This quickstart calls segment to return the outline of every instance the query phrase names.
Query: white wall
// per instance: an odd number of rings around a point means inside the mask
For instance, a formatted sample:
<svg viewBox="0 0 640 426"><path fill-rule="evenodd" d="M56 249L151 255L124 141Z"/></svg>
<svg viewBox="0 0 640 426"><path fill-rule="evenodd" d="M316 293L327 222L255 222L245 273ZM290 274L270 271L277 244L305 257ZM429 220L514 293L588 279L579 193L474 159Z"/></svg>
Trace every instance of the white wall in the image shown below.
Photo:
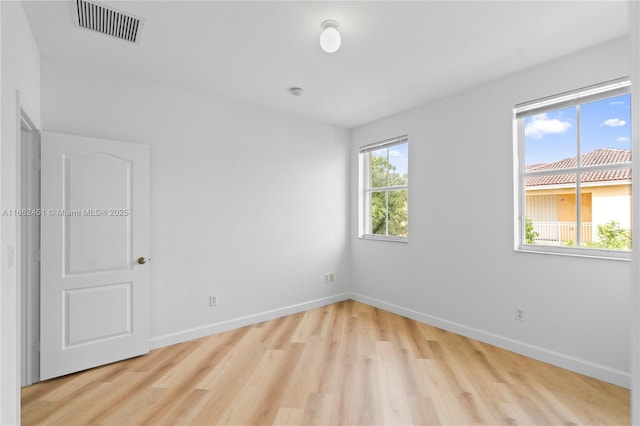
<svg viewBox="0 0 640 426"><path fill-rule="evenodd" d="M135 80L108 72L42 58L42 121L45 130L148 144L151 148L151 326L152 346L156 347L310 306L345 298L350 274L348 242L348 189L349 147L347 130L270 113L145 81ZM323 278L326 272L335 272L336 283L324 284ZM209 308L210 294L218 294L220 302L216 308ZM291 98L292 102L304 102L304 98Z"/></svg>
<svg viewBox="0 0 640 426"><path fill-rule="evenodd" d="M512 108L515 104L627 75L630 71L627 39L612 42L444 99L353 129L351 156L351 240L352 276L358 299L497 345L626 386L630 385L630 262L523 253L513 251L513 141ZM404 244L357 239L357 147L407 133L410 146L409 243ZM525 308L526 322L518 322L513 318L516 305Z"/></svg>
<svg viewBox="0 0 640 426"><path fill-rule="evenodd" d="M0 111L0 130L1 134L0 165L0 204L2 209L11 209L17 207L17 142L19 134L19 119L17 90L20 94L20 104L27 110L35 124L39 126L40 102L40 56L21 4L17 2L0 2L0 62L1 66L0 87L1 100ZM15 424L19 422L19 388L20 378L18 352L18 314L17 268L8 268L7 247L16 247L16 233L17 221L15 216L3 216L1 220L0 246L1 250L0 265L0 324L1 329L0 348L1 357L0 366L0 424Z"/></svg>

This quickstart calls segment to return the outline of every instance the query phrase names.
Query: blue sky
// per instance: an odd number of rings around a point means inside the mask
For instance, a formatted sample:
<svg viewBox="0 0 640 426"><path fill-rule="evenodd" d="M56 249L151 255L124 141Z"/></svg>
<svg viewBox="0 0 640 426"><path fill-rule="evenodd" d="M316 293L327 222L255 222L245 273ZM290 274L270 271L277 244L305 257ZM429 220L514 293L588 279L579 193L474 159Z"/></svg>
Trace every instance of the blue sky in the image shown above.
<svg viewBox="0 0 640 426"><path fill-rule="evenodd" d="M529 117L525 117L525 165L551 162L577 156L577 132L580 131L581 149L582 154L601 148L631 149L631 119L630 94L619 96L581 105L580 129L577 129L576 108L573 107L550 111L544 114Z"/></svg>
<svg viewBox="0 0 640 426"><path fill-rule="evenodd" d="M389 153L389 158L390 164L396 166L396 170L401 176L408 172L408 143L402 143L402 144L391 146Z"/></svg>

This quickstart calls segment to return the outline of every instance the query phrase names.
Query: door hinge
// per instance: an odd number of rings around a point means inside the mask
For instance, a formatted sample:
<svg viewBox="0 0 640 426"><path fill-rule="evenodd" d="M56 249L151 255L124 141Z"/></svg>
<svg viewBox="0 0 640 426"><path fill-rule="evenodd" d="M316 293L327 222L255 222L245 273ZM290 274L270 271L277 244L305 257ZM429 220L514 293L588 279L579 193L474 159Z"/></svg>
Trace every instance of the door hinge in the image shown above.
<svg viewBox="0 0 640 426"><path fill-rule="evenodd" d="M33 345L33 351L36 353L40 353L41 349L41 341L39 340L37 341L35 341Z"/></svg>
<svg viewBox="0 0 640 426"><path fill-rule="evenodd" d="M35 249L33 252L33 261L38 262L40 262L41 258L41 256L40 249Z"/></svg>
<svg viewBox="0 0 640 426"><path fill-rule="evenodd" d="M41 171L41 160L39 159L34 159L33 162L33 167L34 171L39 172Z"/></svg>

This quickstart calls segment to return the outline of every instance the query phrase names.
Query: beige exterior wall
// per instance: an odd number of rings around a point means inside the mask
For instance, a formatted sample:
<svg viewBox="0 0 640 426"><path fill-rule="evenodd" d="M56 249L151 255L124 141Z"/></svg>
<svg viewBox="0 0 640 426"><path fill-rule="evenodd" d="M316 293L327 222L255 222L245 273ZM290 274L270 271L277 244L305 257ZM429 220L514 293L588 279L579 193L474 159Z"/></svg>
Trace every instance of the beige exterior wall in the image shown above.
<svg viewBox="0 0 640 426"><path fill-rule="evenodd" d="M631 229L631 184L621 185L598 187L594 187L592 205L593 216L592 221L597 224L605 223L611 220L615 220L620 223L622 228Z"/></svg>
<svg viewBox="0 0 640 426"><path fill-rule="evenodd" d="M597 225L601 225L613 220L618 222L622 228L631 229L631 183L614 185L582 185L582 208L581 221L585 223L592 223L592 227L583 229L590 229L591 237L585 235L584 241L597 240ZM553 216L557 222L571 222L575 220L568 220L568 213L575 210L575 187L555 187L557 188L533 189L526 190L526 196L557 196L553 207L547 203L547 209L556 208L555 212L551 211L545 212L546 222ZM566 235L559 235L560 240L567 240L572 238ZM525 216L528 208L525 204Z"/></svg>

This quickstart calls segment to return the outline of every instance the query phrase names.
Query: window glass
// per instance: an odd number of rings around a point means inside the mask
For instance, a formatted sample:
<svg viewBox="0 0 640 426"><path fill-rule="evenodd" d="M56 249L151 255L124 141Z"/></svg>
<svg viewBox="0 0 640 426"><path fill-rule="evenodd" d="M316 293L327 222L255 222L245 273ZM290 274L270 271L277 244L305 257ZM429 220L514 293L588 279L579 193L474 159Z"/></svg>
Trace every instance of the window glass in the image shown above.
<svg viewBox="0 0 640 426"><path fill-rule="evenodd" d="M538 164L549 164L554 163L556 168L566 168L575 166L564 160L575 158L577 153L576 136L576 107L571 107L526 117L524 121L525 155L525 166L534 167Z"/></svg>
<svg viewBox="0 0 640 426"><path fill-rule="evenodd" d="M621 90L620 85L611 90L613 96L605 96L609 92L595 90L595 95L583 96L577 91L573 105L567 105L565 94L560 108L545 106L543 112L529 113L521 106L517 112L519 159L521 166L518 180L520 198L517 216L520 224L517 247L541 251L558 252L580 250L581 254L592 252L629 252L631 247L631 127L630 96L627 83L621 83L627 88Z"/></svg>
<svg viewBox="0 0 640 426"><path fill-rule="evenodd" d="M388 157L388 148L380 149L370 152L369 156L370 172L370 180L372 188L388 187L388 181L389 165L387 155Z"/></svg>

